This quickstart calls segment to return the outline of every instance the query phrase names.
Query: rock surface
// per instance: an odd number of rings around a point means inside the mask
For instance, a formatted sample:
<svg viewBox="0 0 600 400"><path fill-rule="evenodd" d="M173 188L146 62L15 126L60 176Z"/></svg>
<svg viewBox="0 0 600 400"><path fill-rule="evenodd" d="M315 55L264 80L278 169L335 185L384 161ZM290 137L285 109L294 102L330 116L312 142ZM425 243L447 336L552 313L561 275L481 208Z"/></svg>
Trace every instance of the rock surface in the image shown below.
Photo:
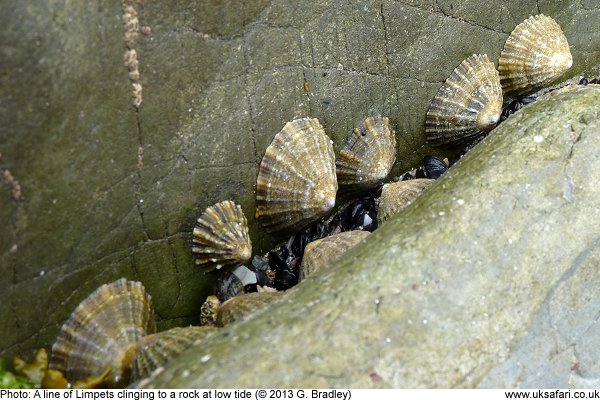
<svg viewBox="0 0 600 400"><path fill-rule="evenodd" d="M594 385L600 375L600 325L598 321L600 301L595 294L600 271L597 267L600 256L600 188L589 178L600 174L600 120L599 115L600 85L555 91L511 117L446 173L432 187L402 213L392 218L328 269L290 290L285 299L242 323L234 325L183 355L152 381L153 387L449 387L546 386L550 387Z"/></svg>
<svg viewBox="0 0 600 400"><path fill-rule="evenodd" d="M195 218L209 205L229 198L242 205L249 219L253 244L258 251L270 243L254 219L254 187L259 161L270 140L288 119L308 115L319 118L339 149L355 124L374 112L388 115L396 132L400 172L427 154L444 155L424 146L423 124L429 102L442 82L460 61L473 52L487 52L495 62L512 27L539 10L559 20L571 44L575 64L569 75L598 72L600 35L594 28L600 20L597 1L526 0L521 2L469 1L349 1L223 0L165 2L133 0L93 4L51 0L6 3L1 14L0 115L0 314L0 358L9 358L18 353L28 357L35 348L52 344L60 326L79 302L99 286L121 277L141 280L154 299L161 329L197 322L199 309L213 281L194 268L190 245ZM134 82L142 86L140 107L133 107ZM138 78L133 73L132 48L136 53ZM130 23L122 24L126 13Z"/></svg>

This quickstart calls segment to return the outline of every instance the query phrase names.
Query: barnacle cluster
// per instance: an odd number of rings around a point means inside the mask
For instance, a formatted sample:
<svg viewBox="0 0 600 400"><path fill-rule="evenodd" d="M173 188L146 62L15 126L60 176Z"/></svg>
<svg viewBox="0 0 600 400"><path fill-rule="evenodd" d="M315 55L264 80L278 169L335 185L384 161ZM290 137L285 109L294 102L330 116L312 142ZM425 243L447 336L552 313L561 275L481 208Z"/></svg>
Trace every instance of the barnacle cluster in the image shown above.
<svg viewBox="0 0 600 400"><path fill-rule="evenodd" d="M300 118L287 123L275 136L262 159L256 185L256 216L267 231L280 238L287 234L288 239L265 255L253 257L247 220L240 206L228 200L209 206L200 217L193 231L192 248L197 264L205 271L218 271L217 296L209 296L200 311L200 327L176 328L156 334L152 303L142 284L121 279L100 287L80 304L61 328L50 358L41 351L30 365L19 359L14 360L18 371L44 387L95 386L119 387L148 376L171 358L214 333L217 329L281 298L285 290L328 266L342 254L366 239L372 231L409 205L449 168L450 161L433 156L424 157L422 166L392 179L387 178L396 161L396 136L386 116L367 117L351 134L336 158L331 140L316 118ZM474 141L491 130L510 113L511 101L539 90L563 74L573 63L566 39L555 20L538 14L517 26L506 42L500 58L498 71L486 55L472 54L454 70L436 94L426 115L425 131L429 143L436 146L453 146ZM339 197L338 184L341 193L351 197L332 214ZM127 63L133 73L137 62L130 51ZM126 25L135 24L127 19Z"/></svg>

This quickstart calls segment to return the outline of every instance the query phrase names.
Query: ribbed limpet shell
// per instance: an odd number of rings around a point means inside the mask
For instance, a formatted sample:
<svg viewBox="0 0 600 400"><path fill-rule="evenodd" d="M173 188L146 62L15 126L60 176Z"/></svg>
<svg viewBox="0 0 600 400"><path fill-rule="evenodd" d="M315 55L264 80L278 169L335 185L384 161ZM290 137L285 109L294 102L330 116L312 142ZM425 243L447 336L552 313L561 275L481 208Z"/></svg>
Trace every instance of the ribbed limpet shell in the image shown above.
<svg viewBox="0 0 600 400"><path fill-rule="evenodd" d="M275 135L262 160L257 181L257 206L256 215L268 232L290 232L299 229L325 215L334 207L337 188L337 182L335 170L335 156L331 140L327 136L317 119L301 118L287 123L281 131Z"/></svg>
<svg viewBox="0 0 600 400"><path fill-rule="evenodd" d="M110 284L102 285L82 302L77 307L62 327L52 349L49 368L64 372L65 377L71 382L102 375L108 367L112 368L104 383L110 387L122 387L128 384L134 355L138 341L147 334L156 332L151 297L145 291L141 283L120 279Z"/></svg>
<svg viewBox="0 0 600 400"><path fill-rule="evenodd" d="M379 224L382 224L392 216L408 206L418 198L424 190L428 188L434 181L434 179L412 179L412 180L390 183L383 186L380 202L378 216L378 220Z"/></svg>
<svg viewBox="0 0 600 400"><path fill-rule="evenodd" d="M252 248L249 236L247 221L240 206L231 201L223 201L208 208L198 219L197 224L193 231L193 240L192 251L196 257L196 264L201 266L204 270L209 271L243 263L250 259Z"/></svg>
<svg viewBox="0 0 600 400"><path fill-rule="evenodd" d="M502 110L502 93L498 74L493 63L488 59L487 55L474 54L463 61L452 73L441 87L432 101L426 117L426 129L427 141L433 145L454 145L469 141L492 129L496 125L500 118Z"/></svg>
<svg viewBox="0 0 600 400"><path fill-rule="evenodd" d="M506 41L499 60L499 67L500 81L505 95L516 96L529 94L537 91L558 78L572 66L573 61L567 40L558 23L550 17L540 14L529 18L515 28Z"/></svg>
<svg viewBox="0 0 600 400"><path fill-rule="evenodd" d="M367 231L356 230L343 232L314 241L308 244L304 251L302 262L300 269L300 280L304 280L307 276L325 268L332 263L345 252L359 243L371 233Z"/></svg>
<svg viewBox="0 0 600 400"><path fill-rule="evenodd" d="M133 370L132 379L137 380L148 377L157 368L163 366L172 359L187 349L194 345L199 343L218 329L211 326L205 326L197 327L191 326L182 328L173 328L169 330L147 336L142 339L138 345L133 364Z"/></svg>
<svg viewBox="0 0 600 400"><path fill-rule="evenodd" d="M341 150L336 161L336 169L338 184L342 186L362 188L366 189L374 187L387 177L396 159L396 144L395 133L391 128L387 117L376 116L366 118L362 124L354 130L348 139L346 146Z"/></svg>

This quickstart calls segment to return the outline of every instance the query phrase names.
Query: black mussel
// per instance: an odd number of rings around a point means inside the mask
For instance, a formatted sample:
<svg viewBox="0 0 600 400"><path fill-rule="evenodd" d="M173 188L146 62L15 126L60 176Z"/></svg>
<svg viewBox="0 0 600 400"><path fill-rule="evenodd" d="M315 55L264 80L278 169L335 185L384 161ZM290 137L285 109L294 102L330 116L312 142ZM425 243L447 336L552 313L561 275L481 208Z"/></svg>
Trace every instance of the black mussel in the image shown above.
<svg viewBox="0 0 600 400"><path fill-rule="evenodd" d="M274 286L277 290L286 290L295 285L298 281L297 275L294 273L293 269L298 263L298 258L292 255L285 244L277 249L269 252L268 256L270 267L274 274L273 282Z"/></svg>
<svg viewBox="0 0 600 400"><path fill-rule="evenodd" d="M443 160L437 157L433 156L425 156L421 167L417 171L416 177L419 178L437 179L444 173L448 170L448 164Z"/></svg>
<svg viewBox="0 0 600 400"><path fill-rule="evenodd" d="M332 234L359 229L363 230L372 231L377 228L377 205L374 197L370 196L366 196L356 200L348 204L340 209L329 222L329 234ZM315 238L316 240L320 238Z"/></svg>

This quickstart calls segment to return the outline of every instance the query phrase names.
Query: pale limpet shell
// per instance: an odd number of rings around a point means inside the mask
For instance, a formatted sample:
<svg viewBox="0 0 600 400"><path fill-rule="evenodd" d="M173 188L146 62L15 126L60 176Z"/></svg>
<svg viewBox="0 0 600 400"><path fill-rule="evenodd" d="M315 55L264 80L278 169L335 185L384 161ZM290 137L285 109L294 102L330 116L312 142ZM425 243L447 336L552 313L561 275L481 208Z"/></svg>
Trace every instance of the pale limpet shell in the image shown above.
<svg viewBox="0 0 600 400"><path fill-rule="evenodd" d="M503 98L498 74L493 63L488 59L487 55L474 54L463 61L452 73L441 87L432 101L426 117L426 134L428 143L435 146L444 145L454 145L470 141L493 129L501 117Z"/></svg>
<svg viewBox="0 0 600 400"><path fill-rule="evenodd" d="M501 54L498 67L501 85L505 95L512 96L526 95L537 91L558 78L572 66L573 61L567 40L558 23L550 17L540 14L529 18L517 26L507 39Z"/></svg>
<svg viewBox="0 0 600 400"><path fill-rule="evenodd" d="M257 183L257 206L256 215L269 233L288 233L300 229L325 215L334 207L336 194L338 188L335 170L335 156L331 140L327 136L317 119L301 118L287 123L281 131L277 133L266 151L261 163Z"/></svg>
<svg viewBox="0 0 600 400"><path fill-rule="evenodd" d="M379 224L382 224L391 217L396 214L416 200L435 180L433 179L414 179L391 183L384 185L380 199L378 218Z"/></svg>
<svg viewBox="0 0 600 400"><path fill-rule="evenodd" d="M300 281L304 279L308 276L327 267L347 251L365 239L371 232L359 230L348 231L343 232L314 241L308 244L304 251L299 277Z"/></svg>
<svg viewBox="0 0 600 400"><path fill-rule="evenodd" d="M235 321L240 320L257 310L262 308L280 298L286 292L280 291L272 292L266 291L261 292L245 293L232 298L222 304L219 310L217 320L217 326L225 326Z"/></svg>

